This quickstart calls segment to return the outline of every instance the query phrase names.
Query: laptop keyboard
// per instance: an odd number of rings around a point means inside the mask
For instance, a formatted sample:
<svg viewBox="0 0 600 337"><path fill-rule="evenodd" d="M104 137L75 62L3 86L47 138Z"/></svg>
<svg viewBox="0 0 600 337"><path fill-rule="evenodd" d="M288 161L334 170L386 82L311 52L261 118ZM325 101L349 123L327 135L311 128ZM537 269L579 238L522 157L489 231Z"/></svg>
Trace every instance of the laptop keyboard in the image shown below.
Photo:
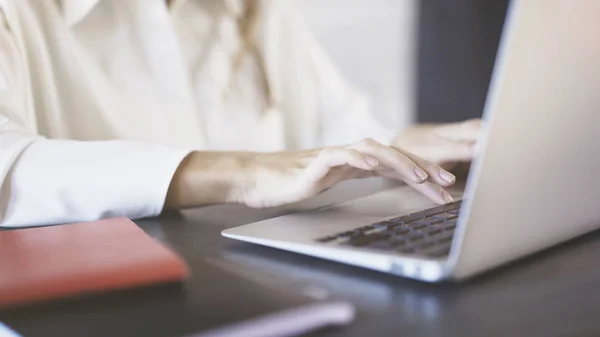
<svg viewBox="0 0 600 337"><path fill-rule="evenodd" d="M447 256L449 253L461 204L461 200L451 203L369 225L317 239L318 242L386 251L392 251L404 254L414 254L437 258Z"/></svg>

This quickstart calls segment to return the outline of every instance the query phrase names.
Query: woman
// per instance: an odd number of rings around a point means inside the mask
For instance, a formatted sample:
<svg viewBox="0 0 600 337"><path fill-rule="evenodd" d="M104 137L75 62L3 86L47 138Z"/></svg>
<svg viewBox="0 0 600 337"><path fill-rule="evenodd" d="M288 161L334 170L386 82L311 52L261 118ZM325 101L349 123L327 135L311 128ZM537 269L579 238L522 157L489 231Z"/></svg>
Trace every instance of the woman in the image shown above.
<svg viewBox="0 0 600 337"><path fill-rule="evenodd" d="M123 215L135 218L157 215L166 207L175 209L218 203L240 203L255 207L268 207L301 200L347 179L377 175L405 181L441 204L452 199L443 188L454 183L453 175L436 165L470 160L478 122L441 126L420 126L396 138L396 133L379 125L369 111L364 97L346 83L284 1L158 0L123 1L117 0L4 0L0 2L3 18L0 36L0 134L1 226L18 226L60 223ZM328 146L325 150L303 150Z"/></svg>

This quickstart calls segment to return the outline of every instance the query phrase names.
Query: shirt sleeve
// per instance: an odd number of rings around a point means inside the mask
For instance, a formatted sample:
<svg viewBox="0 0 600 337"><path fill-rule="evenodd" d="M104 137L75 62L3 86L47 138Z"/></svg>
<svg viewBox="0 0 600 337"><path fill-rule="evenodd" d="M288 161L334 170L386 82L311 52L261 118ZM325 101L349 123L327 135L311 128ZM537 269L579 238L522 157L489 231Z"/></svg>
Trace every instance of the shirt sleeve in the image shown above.
<svg viewBox="0 0 600 337"><path fill-rule="evenodd" d="M189 150L176 150L152 144L124 141L104 141L92 142L47 139L37 134L32 126L31 96L26 62L20 45L4 20L0 18L0 226L13 227L44 225L93 220L109 217L124 216L135 218L154 216L161 212L172 176Z"/></svg>
<svg viewBox="0 0 600 337"><path fill-rule="evenodd" d="M354 142L364 138L372 138L388 145L397 134L397 131L384 125L373 113L368 95L350 83L316 40L303 20L291 3L285 0L281 0L273 4L274 10L280 18L281 25L280 34L288 50L288 55L293 54L294 59L303 61L295 63L296 71L301 71L310 74L310 82L302 85L313 86L318 112L318 136L320 145L338 145Z"/></svg>

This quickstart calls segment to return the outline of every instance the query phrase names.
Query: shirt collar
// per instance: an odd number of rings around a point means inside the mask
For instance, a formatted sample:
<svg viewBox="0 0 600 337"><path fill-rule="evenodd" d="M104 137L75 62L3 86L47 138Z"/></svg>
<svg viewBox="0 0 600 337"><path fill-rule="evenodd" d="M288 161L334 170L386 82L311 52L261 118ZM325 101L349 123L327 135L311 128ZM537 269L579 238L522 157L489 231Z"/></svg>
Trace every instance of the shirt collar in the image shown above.
<svg viewBox="0 0 600 337"><path fill-rule="evenodd" d="M83 19L96 5L100 0L57 0L63 13L64 18L68 26L74 25Z"/></svg>
<svg viewBox="0 0 600 337"><path fill-rule="evenodd" d="M75 25L88 15L92 10L101 0L57 0L63 13L64 18L68 26ZM240 16L243 10L242 1L238 0L225 0L224 3L226 12L235 16ZM175 9L189 0L172 0L170 3L170 8ZM144 2L148 0L140 0Z"/></svg>
<svg viewBox="0 0 600 337"><path fill-rule="evenodd" d="M71 26L76 24L88 15L91 11L98 3L101 0L57 0L60 6L63 13L64 18L68 26ZM170 5L173 9L181 5L188 0L171 0ZM141 0L146 1L148 0Z"/></svg>

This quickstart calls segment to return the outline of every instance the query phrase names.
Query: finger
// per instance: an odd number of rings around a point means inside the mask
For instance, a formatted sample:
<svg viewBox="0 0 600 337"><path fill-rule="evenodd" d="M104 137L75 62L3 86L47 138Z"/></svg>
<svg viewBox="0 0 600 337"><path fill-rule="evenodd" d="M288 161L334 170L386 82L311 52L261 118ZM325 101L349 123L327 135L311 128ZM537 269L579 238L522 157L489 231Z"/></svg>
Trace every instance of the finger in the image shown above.
<svg viewBox="0 0 600 337"><path fill-rule="evenodd" d="M397 151L403 154L408 157L420 167L424 169L428 174L429 178L428 180L442 186L450 186L456 182L456 178L454 175L443 168L416 155L406 152L399 148L392 147Z"/></svg>
<svg viewBox="0 0 600 337"><path fill-rule="evenodd" d="M452 174L441 167L435 164L416 156L392 147L388 147L376 142L375 143L363 145L363 152L374 157L381 161L385 166L394 168L398 172L403 175L404 180L407 176L412 181L418 183L430 180L441 185L448 186L454 183L457 179ZM376 153L370 153L370 148L374 148Z"/></svg>
<svg viewBox="0 0 600 337"><path fill-rule="evenodd" d="M457 142L448 141L445 145L441 146L438 150L438 158L440 163L447 162L469 162L474 158L475 154L476 144L472 142L457 141Z"/></svg>
<svg viewBox="0 0 600 337"><path fill-rule="evenodd" d="M379 167L379 162L375 159L371 157L353 149L339 148L326 148L321 150L317 157L306 169L303 173L305 179L315 182L321 180L330 172L332 168L345 165L368 171L373 170Z"/></svg>
<svg viewBox="0 0 600 337"><path fill-rule="evenodd" d="M439 204L444 204L453 201L453 199L449 193L441 186L429 181L424 183L420 184L405 180L405 182L433 201ZM398 180L402 180L402 177L396 172L392 170L381 170L376 173L380 176L384 177Z"/></svg>
<svg viewBox="0 0 600 337"><path fill-rule="evenodd" d="M437 146L427 149L427 158L435 163L440 164L445 163L468 162L472 160L475 155L475 142L455 141L443 139L439 139Z"/></svg>
<svg viewBox="0 0 600 337"><path fill-rule="evenodd" d="M455 123L445 124L440 126L435 129L436 133L443 138L454 141L474 142L478 140L481 134L482 130L482 119L471 119L466 121Z"/></svg>
<svg viewBox="0 0 600 337"><path fill-rule="evenodd" d="M411 186L427 197L431 200L439 204L445 204L454 201L451 195L442 187L431 182L426 182L422 184L417 184L410 182L406 182Z"/></svg>
<svg viewBox="0 0 600 337"><path fill-rule="evenodd" d="M418 184L420 183L415 183L407 179L399 173L391 169L381 169L377 171L376 170L376 175L382 177L386 178L400 181L404 182L408 184L412 183L413 184ZM432 184L437 185L439 185L434 182L430 181L427 181Z"/></svg>
<svg viewBox="0 0 600 337"><path fill-rule="evenodd" d="M392 168L403 176L403 179L407 179L416 183L423 183L428 179L428 175L426 171L421 168L409 158L403 154L391 148L371 139L366 139L350 146L368 156L376 159L384 167Z"/></svg>

